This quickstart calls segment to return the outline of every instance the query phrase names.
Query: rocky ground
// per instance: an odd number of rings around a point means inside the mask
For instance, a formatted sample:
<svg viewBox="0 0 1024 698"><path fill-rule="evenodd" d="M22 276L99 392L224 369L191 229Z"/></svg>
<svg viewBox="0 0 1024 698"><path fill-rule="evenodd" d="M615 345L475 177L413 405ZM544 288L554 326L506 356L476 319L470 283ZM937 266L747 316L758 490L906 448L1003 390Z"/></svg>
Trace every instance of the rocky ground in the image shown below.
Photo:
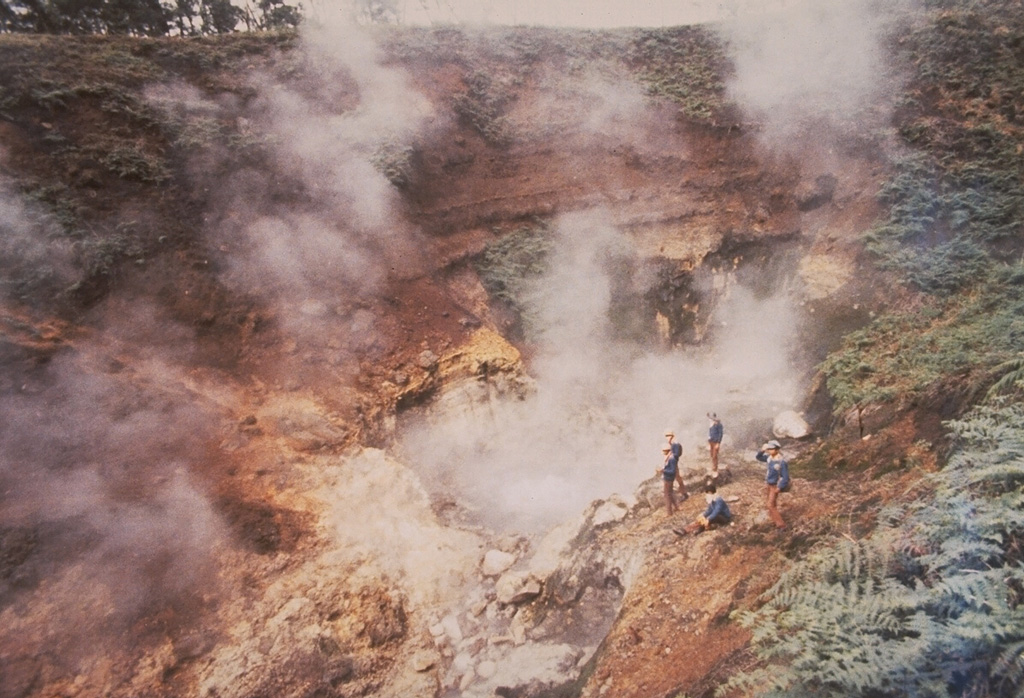
<svg viewBox="0 0 1024 698"><path fill-rule="evenodd" d="M451 112L451 97L471 80L465 59L403 62L400 55L373 63L374 76L401 74L432 118L419 137L411 181L387 195L393 217L358 232L369 250L384 229L413 231L382 253L371 281L342 264L293 288L250 256L272 201L291 226L325 211L324 220L355 220L346 190L325 194L318 184L349 151L285 151L269 176L205 150L157 194L87 163L68 168L69 152L52 145L100 121L95 93L83 90L72 108L27 107L2 122L5 184L54 179L80 195L77 213L92 226L124 224L153 232L153 246L59 308L36 307L8 295L0 306L5 462L0 514L0 697L53 696L521 696L570 695L620 698L708 694L720 676L743 664L747 635L728 615L756 598L785 566L825 534L859 535L874 503L900 491L906 476L806 478L799 458L821 433L791 445L797 478L782 507L791 530L776 535L761 513L760 466L750 459L752 437L728 442L722 456L731 476L722 489L738 519L728 528L684 539L671 532L704 508L700 496L691 497L671 520L660 508L660 483L637 477L636 492L609 493L553 529L532 535L494 531L429 485L397 441L400 420L469 380L504 396L528 389L538 353L509 307L488 295L473 263L485 248L525 222L599 207L659 279L638 316L650 343L664 349L698 346L708 337L709 298L694 280L739 279L782 259L811 319L801 331L808 357L819 357L841 328L861 322L881 294L860 274L858 234L877 211L873 193L882 174L872 148L852 139L790 157L772 153L742 122L694 123L666 99L653 99L638 111L616 111L621 101L560 72L566 56L554 55L519 82L504 115L517 137L498 146ZM269 105L285 83L259 83L252 71L302 75L301 61L258 52L201 72L179 67L155 41L126 51L135 61L162 60L163 83L190 89L203 108L242 137L259 131L271 142L297 142L303 134L282 128ZM342 124L360 90L380 84L338 59L329 69L358 79L325 86L313 70L288 98L319 100L336 120L313 123L309 130ZM886 439L849 446L884 457L920 431L908 422ZM702 477L703 455L690 449L684 463L693 490ZM578 129L580 98L605 119ZM11 61L25 49L20 39L0 37ZM170 149L151 128L137 142ZM310 242L306 264L330 254Z"/></svg>

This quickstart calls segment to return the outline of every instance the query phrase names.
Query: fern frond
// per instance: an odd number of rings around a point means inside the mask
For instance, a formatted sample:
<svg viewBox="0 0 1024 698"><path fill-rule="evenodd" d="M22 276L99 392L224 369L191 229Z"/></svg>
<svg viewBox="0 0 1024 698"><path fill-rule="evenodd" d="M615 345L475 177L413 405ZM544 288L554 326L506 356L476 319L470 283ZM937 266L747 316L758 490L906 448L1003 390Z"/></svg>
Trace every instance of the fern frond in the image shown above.
<svg viewBox="0 0 1024 698"><path fill-rule="evenodd" d="M1019 695L1024 676L1024 565L1018 561L1024 529L1024 405L1003 405L978 409L962 421L949 423L956 447L945 469L931 476L925 486L932 495L887 509L880 515L881 523L873 535L857 542L844 539L818 545L763 595L759 609L736 616L753 634L752 645L759 657L773 668L787 664L792 672L776 683L761 673L757 682L744 684L759 694L845 696L948 696L954 683L977 695Z"/></svg>
<svg viewBox="0 0 1024 698"><path fill-rule="evenodd" d="M1017 392L1024 392L1024 351L1017 356L994 367L993 373L1000 376L989 389L986 394L986 400L991 400L997 396Z"/></svg>
<svg viewBox="0 0 1024 698"><path fill-rule="evenodd" d="M1008 644L993 666L993 673L1012 685L1020 686L1024 681L1024 640Z"/></svg>

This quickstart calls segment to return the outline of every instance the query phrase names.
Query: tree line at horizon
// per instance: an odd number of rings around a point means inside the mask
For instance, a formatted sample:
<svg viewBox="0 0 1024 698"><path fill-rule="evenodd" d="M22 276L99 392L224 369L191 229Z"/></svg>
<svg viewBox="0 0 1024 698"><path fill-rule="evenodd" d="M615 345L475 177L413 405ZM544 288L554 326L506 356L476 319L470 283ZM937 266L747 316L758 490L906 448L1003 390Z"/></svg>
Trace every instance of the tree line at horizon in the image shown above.
<svg viewBox="0 0 1024 698"><path fill-rule="evenodd" d="M307 15L302 2L295 0L0 0L0 33L26 33L60 35L104 34L153 37L164 36L200 36L246 31L263 31L297 28ZM346 9L356 21L364 23L401 23L398 0L341 0L341 9Z"/></svg>

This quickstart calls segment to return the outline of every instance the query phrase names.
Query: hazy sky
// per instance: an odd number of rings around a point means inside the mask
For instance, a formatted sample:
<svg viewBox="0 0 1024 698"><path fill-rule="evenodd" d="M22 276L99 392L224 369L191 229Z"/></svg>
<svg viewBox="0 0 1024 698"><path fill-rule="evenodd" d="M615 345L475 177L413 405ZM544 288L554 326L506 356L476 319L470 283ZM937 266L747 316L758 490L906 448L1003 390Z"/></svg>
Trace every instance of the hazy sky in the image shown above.
<svg viewBox="0 0 1024 698"><path fill-rule="evenodd" d="M738 12L753 12L797 4L802 0L644 0L640 2L633 0L399 0L402 22L410 24L439 24L455 22L559 26L598 28L630 26L668 26L697 23L726 18Z"/></svg>

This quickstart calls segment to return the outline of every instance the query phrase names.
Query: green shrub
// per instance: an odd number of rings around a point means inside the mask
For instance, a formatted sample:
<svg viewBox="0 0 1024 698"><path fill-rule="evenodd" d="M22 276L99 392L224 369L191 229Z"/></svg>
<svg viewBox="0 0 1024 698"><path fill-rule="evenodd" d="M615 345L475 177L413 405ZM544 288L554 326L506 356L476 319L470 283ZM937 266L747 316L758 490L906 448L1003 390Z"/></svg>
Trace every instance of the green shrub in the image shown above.
<svg viewBox="0 0 1024 698"><path fill-rule="evenodd" d="M375 168L389 180L395 187L404 187L409 183L413 169L412 159L415 151L411 146L392 140L388 140L379 144L371 157L371 161Z"/></svg>
<svg viewBox="0 0 1024 698"><path fill-rule="evenodd" d="M1003 395L1014 395L1019 396L1024 394L1024 351L1016 356L994 367L992 373L998 377L989 388L986 397L991 400Z"/></svg>
<svg viewBox="0 0 1024 698"><path fill-rule="evenodd" d="M192 116L184 118L170 118L170 129L173 134L172 139L174 145L185 150L208 148L212 145L225 140L225 129L221 122L214 118L199 116Z"/></svg>
<svg viewBox="0 0 1024 698"><path fill-rule="evenodd" d="M525 297L530 281L539 277L547 270L548 258L552 245L547 225L539 221L529 225L525 225L505 234L487 247L475 260L474 265L484 287L492 297L506 304L522 317L527 313ZM529 317L524 317L525 324L530 325Z"/></svg>
<svg viewBox="0 0 1024 698"><path fill-rule="evenodd" d="M724 103L726 65L724 47L711 33L699 28L679 28L643 30L637 33L627 53L627 60L637 70L641 83L645 85L649 94L669 99L680 104L681 112L692 119L709 122L721 109Z"/></svg>
<svg viewBox="0 0 1024 698"><path fill-rule="evenodd" d="M155 184L160 183L169 178L170 174L163 159L158 156L150 154L140 147L130 142L119 142L99 157L99 161L102 165L122 179Z"/></svg>
<svg viewBox="0 0 1024 698"><path fill-rule="evenodd" d="M476 130L487 142L499 147L507 146L513 139L512 130L503 112L513 99L513 94L507 85L484 72L475 72L466 78L467 89L454 95L453 100L453 109L457 115Z"/></svg>
<svg viewBox="0 0 1024 698"><path fill-rule="evenodd" d="M880 512L878 531L861 541L841 540L819 546L762 595L762 607L737 613L733 616L753 633L752 646L762 665L734 676L719 690L719 696L736 689L755 690L761 695L893 698L905 696L1014 696L1024 688L1024 404L979 409L961 421L949 423L955 449L946 467L928 479L929 496L919 496Z"/></svg>
<svg viewBox="0 0 1024 698"><path fill-rule="evenodd" d="M900 101L898 132L912 152L894 163L894 173L878 194L888 216L868 234L867 244L884 267L904 272L908 281L927 293L947 294L969 285L979 271L992 264L992 245L1019 245L1024 217L1024 159L1020 158L1024 132L1015 113L1024 98L1024 65L1012 48L1024 40L1024 18L1013 3L997 1L983 3L951 2L902 36L897 44L907 63L916 71Z"/></svg>
<svg viewBox="0 0 1024 698"><path fill-rule="evenodd" d="M31 100L40 107L51 112L66 109L71 101L77 97L76 90L67 86L46 81L41 81L39 85L31 89L29 93Z"/></svg>
<svg viewBox="0 0 1024 698"><path fill-rule="evenodd" d="M879 317L866 327L845 337L839 349L828 356L818 368L824 375L837 415L855 407L898 399L909 403L944 380L953 379L964 381L971 394L979 393L998 376L997 366L1011 360L1024 350L1024 284L1007 282L1013 279L1024 279L1023 265L1010 265L991 270L974 282L976 288L972 293L932 299L910 312L898 312Z"/></svg>
<svg viewBox="0 0 1024 698"><path fill-rule="evenodd" d="M133 224L122 224L114 231L101 236L97 235L85 237L77 241L75 245L79 262L85 273L87 279L110 276L115 273L123 261L130 260L140 264L144 260L145 248L135 231Z"/></svg>

